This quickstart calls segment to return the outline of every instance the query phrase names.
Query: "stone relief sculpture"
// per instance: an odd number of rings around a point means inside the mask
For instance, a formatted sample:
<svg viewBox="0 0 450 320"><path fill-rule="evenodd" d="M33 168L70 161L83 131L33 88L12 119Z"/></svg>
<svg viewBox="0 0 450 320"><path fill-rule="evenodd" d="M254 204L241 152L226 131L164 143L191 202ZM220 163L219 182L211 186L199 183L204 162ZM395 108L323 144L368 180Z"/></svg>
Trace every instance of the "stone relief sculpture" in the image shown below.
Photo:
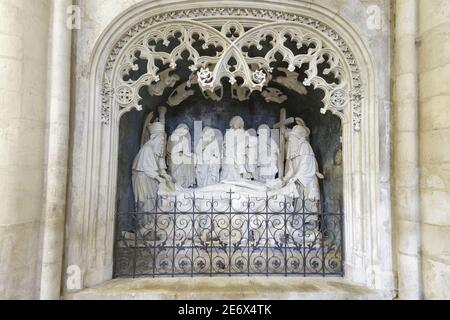
<svg viewBox="0 0 450 320"><path fill-rule="evenodd" d="M257 180L264 182L275 179L278 172L278 166L279 148L277 144L270 134L270 127L266 124L259 126L257 133L258 135L258 149L257 172Z"/></svg>
<svg viewBox="0 0 450 320"><path fill-rule="evenodd" d="M258 140L257 133L255 129L251 128L251 129L247 130L247 137L245 155L246 160L245 165L247 173L245 177L249 180L257 180L257 172L258 150Z"/></svg>
<svg viewBox="0 0 450 320"><path fill-rule="evenodd" d="M219 183L220 179L221 159L221 146L215 130L209 127L206 127L203 132L201 139L197 145L195 153L196 165L196 176L197 186L201 188Z"/></svg>
<svg viewBox="0 0 450 320"><path fill-rule="evenodd" d="M172 134L169 139L167 148L168 156L169 171L174 183L179 186L186 188L192 187L195 181L194 170L193 155L191 151L191 136L189 131L189 127L185 124L180 124Z"/></svg>
<svg viewBox="0 0 450 320"><path fill-rule="evenodd" d="M197 84L198 83L196 74L191 74L188 80L189 81L184 82L176 87L174 91L170 94L168 99L167 104L172 107L180 105L181 103L190 97L194 95L195 91L192 89L193 85Z"/></svg>
<svg viewBox="0 0 450 320"><path fill-rule="evenodd" d="M155 208L155 200L157 195L159 184L171 182L171 177L166 173L165 152L166 141L165 134L164 125L158 121L149 125L150 138L149 139L140 150L134 160L132 167L132 183L135 201L140 212L149 212Z"/></svg>
<svg viewBox="0 0 450 320"><path fill-rule="evenodd" d="M287 88L296 92L301 95L306 95L307 91L304 85L299 81L298 82L299 75L300 74L292 70L292 72L286 68L278 68L279 71L283 72L287 76L280 76L273 79L273 81Z"/></svg>
<svg viewBox="0 0 450 320"><path fill-rule="evenodd" d="M288 98L281 90L274 88L268 87L264 89L261 95L263 96L266 102L274 102L280 104L286 101Z"/></svg>
<svg viewBox="0 0 450 320"><path fill-rule="evenodd" d="M150 137L150 124L153 122L154 114L152 111L146 118L144 122L144 126L143 129L141 136L141 142L140 144L141 148L144 146L147 141L149 141Z"/></svg>
<svg viewBox="0 0 450 320"><path fill-rule="evenodd" d="M167 109L165 106L162 106L158 107L158 115L159 117L155 119L155 115L152 111L146 118L144 122L144 125L143 130L141 136L141 148L150 138L150 127L153 122L159 122L163 125L165 125L165 114L167 113Z"/></svg>
<svg viewBox="0 0 450 320"><path fill-rule="evenodd" d="M247 171L245 165L245 157L246 143L248 134L244 129L244 120L239 116L234 116L230 122L230 129L227 130L224 141L223 150L222 175L220 180L237 180L247 178Z"/></svg>
<svg viewBox="0 0 450 320"><path fill-rule="evenodd" d="M158 74L160 80L156 83L152 83L148 88L148 93L152 96L162 96L166 88L172 88L176 83L176 82L180 80L180 76L176 74L172 75L169 74L174 71L170 69L166 69Z"/></svg>
<svg viewBox="0 0 450 320"><path fill-rule="evenodd" d="M360 86L365 80L365 74L359 70L357 59L345 38L324 22L313 17L299 15L288 11L278 11L267 8L259 10L249 10L236 7L224 8L203 8L192 10L179 10L168 14L158 12L130 27L111 49L103 79L101 120L115 132L117 110L124 112L139 107L139 92L143 85L147 85L159 81L156 76L159 70L154 63L161 61L175 70L181 54L186 47L189 52L189 69L197 75L202 75L199 87L202 92L217 93L223 79L231 81L243 78L244 87L250 91L259 90L266 87L273 77L270 65L274 60L274 53L277 49L282 52L284 62L288 64L291 71L301 67L305 62L309 65L303 85L310 86L325 91L322 113L330 111L342 117L344 123L354 123L354 129L358 132L361 115L361 99L366 90ZM204 15L217 15L218 25L237 16L236 21L246 21L248 14L259 28L246 27L238 37L231 31L231 38L224 27L220 32L226 36L223 38L215 29L200 25ZM122 70L133 67L135 59L133 55L138 47L143 52L142 57L149 59L148 70L140 79L127 82L123 81ZM267 54L264 49L258 58L248 54L242 48L252 46L258 46L267 39L267 34L274 35L273 50ZM198 39L192 35L199 35L201 41L205 41L205 47L220 47L224 49L218 55L205 56L191 44ZM156 52L152 42L168 42L177 32L181 34L178 46L168 46L164 52ZM338 82L328 83L317 67L323 61L331 63L325 72L339 78ZM307 45L308 51L289 49L285 35L291 36L297 43L297 49ZM239 63L233 72L227 65L232 55L236 56ZM180 96L175 102L178 106L188 94ZM170 29L160 21L171 20ZM199 16L200 22L191 23L185 19L197 19ZM286 160L284 152L280 152L281 161ZM191 87L183 86L185 93ZM267 94L266 99L272 99L272 95ZM183 70L183 75L187 74L188 70Z"/></svg>
<svg viewBox="0 0 450 320"><path fill-rule="evenodd" d="M305 199L310 200L311 204L314 205L320 200L320 192L318 178L323 179L323 175L319 173L318 164L313 150L307 139L310 134L310 130L306 126L300 125L296 125L291 131L286 133L287 144L286 155L286 174L282 181L286 184L295 184L297 187L299 195L303 195ZM308 208L311 212L317 212L318 208Z"/></svg>
<svg viewBox="0 0 450 320"><path fill-rule="evenodd" d="M150 134L149 141L144 144L133 162L132 180L135 200L140 210L145 212L153 210L159 195L176 196L181 207L186 199L196 198L196 209L206 211L211 197L218 200L218 207L224 201L224 207L228 202L230 193L249 197L272 197L285 196L293 200L301 198L309 201L308 211L318 212L320 199L319 178L324 178L319 172L317 160L309 141L310 130L301 118L295 118L296 125L291 131L287 127L293 120L286 119L286 111L282 108L280 121L275 127L282 125L284 129L286 153L282 152L271 134L269 125L261 125L256 132L252 127L246 131L244 121L241 116L235 116L231 120L223 142L221 132L216 129L206 127L195 147L195 155L191 151L191 136L187 124L179 124L167 140L164 124L160 121L146 124ZM285 165L285 176L280 176L279 165L280 157ZM165 120L165 107L160 107L159 119ZM166 173L166 158L168 166L170 175ZM149 122L154 115L150 114L146 121ZM190 210L187 202L185 210ZM167 201L167 209L171 204ZM167 145L167 158L166 156L166 139Z"/></svg>

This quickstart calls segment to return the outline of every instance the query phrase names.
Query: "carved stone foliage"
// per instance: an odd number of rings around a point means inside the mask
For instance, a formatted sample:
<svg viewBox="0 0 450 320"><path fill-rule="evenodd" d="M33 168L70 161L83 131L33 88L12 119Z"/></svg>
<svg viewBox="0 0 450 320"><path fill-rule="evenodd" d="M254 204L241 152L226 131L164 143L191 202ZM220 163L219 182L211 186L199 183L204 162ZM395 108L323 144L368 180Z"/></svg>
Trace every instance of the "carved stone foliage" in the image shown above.
<svg viewBox="0 0 450 320"><path fill-rule="evenodd" d="M284 14L283 18L288 21L265 23L253 28L245 28L237 21L227 21L223 25L215 27L193 20L182 20L174 13L169 17L151 18L134 27L117 45L109 59L106 69L104 90L102 100L102 119L105 124L109 122L109 109L113 100L125 111L135 108L140 110L140 91L145 85L151 95L162 95L167 87L174 88L167 103L171 106L178 105L194 93L191 86L198 85L205 98L217 101L223 97L223 80L231 84L233 99L246 100L254 90L262 92L267 101L282 103L284 94L280 92L275 100L272 89L266 89L271 81L302 94L306 94L305 86L311 86L324 92L322 114L330 111L344 119L346 115L345 109L351 105L354 130L360 130L362 92L358 67L353 55L340 37L325 25L319 22L299 16ZM181 83L179 74L190 73L189 80ZM303 83L297 82L300 68L305 75ZM273 76L275 68L287 76ZM346 57L346 61L341 60L342 54ZM280 63L288 66L281 69Z"/></svg>

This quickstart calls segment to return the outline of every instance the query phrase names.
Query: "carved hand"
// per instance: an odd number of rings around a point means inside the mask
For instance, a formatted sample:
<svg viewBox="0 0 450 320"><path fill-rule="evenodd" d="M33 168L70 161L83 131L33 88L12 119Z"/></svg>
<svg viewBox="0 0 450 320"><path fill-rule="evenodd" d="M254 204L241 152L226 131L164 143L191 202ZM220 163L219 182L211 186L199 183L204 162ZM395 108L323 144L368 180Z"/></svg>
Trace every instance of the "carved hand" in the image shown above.
<svg viewBox="0 0 450 320"><path fill-rule="evenodd" d="M172 182L173 180L171 176L166 173L164 173L162 174L163 180L169 181L167 182Z"/></svg>
<svg viewBox="0 0 450 320"><path fill-rule="evenodd" d="M160 176L156 176L155 179L160 183L164 183L165 181L165 179L164 178Z"/></svg>

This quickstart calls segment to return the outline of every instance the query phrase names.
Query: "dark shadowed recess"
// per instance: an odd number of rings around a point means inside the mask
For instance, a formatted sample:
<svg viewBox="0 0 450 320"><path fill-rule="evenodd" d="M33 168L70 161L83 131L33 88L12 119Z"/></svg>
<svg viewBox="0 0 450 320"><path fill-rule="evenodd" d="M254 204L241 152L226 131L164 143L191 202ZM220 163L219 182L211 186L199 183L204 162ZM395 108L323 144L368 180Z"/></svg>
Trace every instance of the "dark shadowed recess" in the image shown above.
<svg viewBox="0 0 450 320"><path fill-rule="evenodd" d="M341 148L341 120L329 112L324 115L319 112L322 106L323 92L307 86L307 95L301 95L272 82L268 86L280 89L289 98L281 104L271 102L267 103L259 92L253 92L247 101L239 101L231 98L230 85L224 80L224 92L222 100L217 102L205 99L201 93L197 85L193 86L195 94L176 107L168 107L166 118L166 131L169 136L180 123L186 123L190 128L193 136L194 121L202 121L204 126L208 126L219 129L224 133L229 126L229 121L233 116L238 115L244 119L246 129L253 128L257 129L260 124L267 124L271 127L280 120L280 108L286 108L288 117L301 117L311 130L310 141L316 155L321 172L325 174L326 178L321 183L322 208L324 212L340 212L342 204L342 164L339 158L338 152ZM164 105L174 88L166 88L162 96L149 96L146 86L140 90L142 111L134 110L124 115L120 123L119 152L117 190L117 208L119 212L129 212L134 210L133 193L131 183L131 169L133 160L140 148L140 140L145 118L151 112L157 113L157 107ZM188 79L187 66L180 62L176 71L182 79L174 87ZM296 70L300 74L299 81L304 81L306 66ZM283 63L274 63L275 67L288 67ZM331 76L327 76L326 81L338 81ZM274 76L283 75L275 69ZM327 66L326 61L321 68L320 72ZM119 226L119 231L127 226Z"/></svg>

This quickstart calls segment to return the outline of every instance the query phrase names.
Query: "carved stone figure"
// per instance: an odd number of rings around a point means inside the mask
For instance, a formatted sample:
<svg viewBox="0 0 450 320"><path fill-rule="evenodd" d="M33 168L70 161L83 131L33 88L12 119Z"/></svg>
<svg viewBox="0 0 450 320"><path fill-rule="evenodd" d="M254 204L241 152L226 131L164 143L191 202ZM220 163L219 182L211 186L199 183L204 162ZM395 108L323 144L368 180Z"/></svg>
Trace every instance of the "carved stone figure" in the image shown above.
<svg viewBox="0 0 450 320"><path fill-rule="evenodd" d="M194 95L195 91L192 89L193 85L197 84L198 83L196 74L192 74L189 78L189 80L177 86L173 92L170 95L168 99L167 104L172 107L178 106L179 105L183 102L190 97Z"/></svg>
<svg viewBox="0 0 450 320"><path fill-rule="evenodd" d="M150 127L153 122L158 122L162 124L163 125L165 125L165 117L167 112L167 108L164 106L159 106L158 109L158 118L154 119L155 117L154 113L152 112L147 116L145 121L144 124L144 128L141 135L141 148L150 138Z"/></svg>
<svg viewBox="0 0 450 320"><path fill-rule="evenodd" d="M164 125L159 122L150 124L150 138L140 150L134 160L132 168L132 183L135 201L140 212L150 212L155 209L156 198L158 189L160 183L168 182L172 181L170 177L166 172L165 153L166 140L165 135Z"/></svg>
<svg viewBox="0 0 450 320"><path fill-rule="evenodd" d="M144 122L144 128L141 135L141 140L140 147L142 148L145 144L150 138L150 124L153 122L154 118L154 114L152 111L146 118Z"/></svg>
<svg viewBox="0 0 450 320"><path fill-rule="evenodd" d="M247 132L247 137L246 148L245 153L246 161L245 165L247 173L246 178L250 180L257 180L257 172L258 150L258 141L257 134L255 129L248 129Z"/></svg>
<svg viewBox="0 0 450 320"><path fill-rule="evenodd" d="M247 171L245 165L245 154L247 135L248 135L244 129L244 120L239 116L234 116L230 122L230 129L228 129L225 135L225 140L223 146L223 160L221 180L236 180L245 179L247 176Z"/></svg>
<svg viewBox="0 0 450 320"><path fill-rule="evenodd" d="M191 150L191 138L189 128L186 124L180 124L172 134L169 139L167 148L168 154L169 171L174 183L184 188L190 188L195 182L193 157Z"/></svg>
<svg viewBox="0 0 450 320"><path fill-rule="evenodd" d="M281 90L274 88L268 87L264 89L261 94L265 99L266 102L274 102L280 104L284 102L289 98L281 92Z"/></svg>
<svg viewBox="0 0 450 320"><path fill-rule="evenodd" d="M200 188L219 183L220 179L221 157L221 147L215 130L206 126L203 132L202 136L196 148L196 176L197 186Z"/></svg>
<svg viewBox="0 0 450 320"><path fill-rule="evenodd" d="M301 95L306 95L307 91L304 85L298 80L300 74L294 71L291 71L287 68L278 68L279 71L284 72L286 76L280 76L273 79L273 81L284 86L285 87L296 92Z"/></svg>
<svg viewBox="0 0 450 320"><path fill-rule="evenodd" d="M257 174L257 179L260 181L265 183L266 181L275 179L278 172L278 165L279 149L277 144L274 139L271 138L270 133L270 129L268 125L261 125L258 129L258 151Z"/></svg>
<svg viewBox="0 0 450 320"><path fill-rule="evenodd" d="M286 174L283 180L286 184L291 183L295 183L298 188L300 196L311 202L318 202L320 199L320 192L318 178L323 178L318 169L318 164L312 148L307 139L310 133L309 129L305 126L297 125L290 132L286 133L287 139L286 166ZM318 208L311 207L309 210L317 210Z"/></svg>
<svg viewBox="0 0 450 320"><path fill-rule="evenodd" d="M180 76L176 74L170 75L174 72L170 68L160 72L158 75L160 79L160 80L149 85L148 89L148 93L152 96L161 96L163 95L166 88L173 88L176 83L176 82L180 80Z"/></svg>

